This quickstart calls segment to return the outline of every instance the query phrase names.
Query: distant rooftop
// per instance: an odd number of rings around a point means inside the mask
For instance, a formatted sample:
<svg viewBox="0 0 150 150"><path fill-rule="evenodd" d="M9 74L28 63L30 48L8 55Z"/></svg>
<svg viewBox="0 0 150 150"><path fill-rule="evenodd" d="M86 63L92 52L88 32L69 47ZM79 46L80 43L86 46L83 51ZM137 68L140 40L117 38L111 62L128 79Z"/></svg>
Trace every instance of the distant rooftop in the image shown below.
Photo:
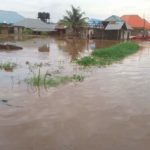
<svg viewBox="0 0 150 150"><path fill-rule="evenodd" d="M125 15L121 17L124 21L132 27L135 28L142 28L149 29L150 31L150 23L146 20L137 15Z"/></svg>
<svg viewBox="0 0 150 150"><path fill-rule="evenodd" d="M14 26L16 26L28 28L32 29L34 31L43 31L47 32L51 31L55 31L55 28L56 24L47 24L38 19L36 19L26 18L14 24Z"/></svg>
<svg viewBox="0 0 150 150"><path fill-rule="evenodd" d="M88 21L88 25L91 27L100 27L102 25L102 21L98 19L90 18Z"/></svg>
<svg viewBox="0 0 150 150"><path fill-rule="evenodd" d="M0 10L0 23L14 24L15 23L19 21L24 19L25 18L16 12L12 11L8 11Z"/></svg>
<svg viewBox="0 0 150 150"><path fill-rule="evenodd" d="M113 15L109 17L104 21L113 22L123 22L123 20L119 17L115 15Z"/></svg>

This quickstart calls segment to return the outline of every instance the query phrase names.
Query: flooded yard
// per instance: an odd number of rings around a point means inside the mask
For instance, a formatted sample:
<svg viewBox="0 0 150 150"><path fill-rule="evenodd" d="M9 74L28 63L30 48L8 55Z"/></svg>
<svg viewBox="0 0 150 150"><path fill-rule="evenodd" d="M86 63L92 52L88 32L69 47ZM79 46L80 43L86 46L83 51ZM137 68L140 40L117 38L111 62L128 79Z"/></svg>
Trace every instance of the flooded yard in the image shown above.
<svg viewBox="0 0 150 150"><path fill-rule="evenodd" d="M149 150L150 146L149 139L150 141L150 108L150 96L149 92L150 86L150 42L141 42L142 49L137 53L125 59L121 62L104 68L93 68L85 70L71 62L77 58L88 54L95 48L105 47L116 43L115 41L111 42L105 41L78 41L49 38L50 39L36 39L25 41L17 41L16 44L23 47L23 50L13 51L0 51L0 61L5 62L9 61L19 64L12 72L0 71L0 149L3 150L142 150ZM35 88L26 84L22 81L30 74L28 63L32 64L41 63L45 64L42 71L57 72L58 70L60 74L72 74L79 73L87 75L84 82L78 83L71 83L53 88Z"/></svg>
<svg viewBox="0 0 150 150"><path fill-rule="evenodd" d="M0 79L2 80L1 86L2 84L5 85L10 83L11 82L7 80L12 80L12 78L15 83L21 81L28 76L29 71L29 66L33 66L35 69L34 65L37 65L42 64L42 70L52 72L58 72L58 71L64 74L72 74L77 72L78 68L78 66L74 63L71 62L82 56L87 55L95 48L105 47L106 46L111 45L116 43L116 41L108 42L110 41L104 41L104 42L97 40L93 41L93 40L89 41L85 40L68 40L52 38L44 38L40 39L36 38L37 39L32 39L24 41L12 41L10 42L19 46L23 47L23 50L11 51L1 50L0 53L0 63L4 63L11 62L17 64L17 68L14 69L12 73L8 72L1 71L0 75ZM9 40L5 42L9 43Z"/></svg>

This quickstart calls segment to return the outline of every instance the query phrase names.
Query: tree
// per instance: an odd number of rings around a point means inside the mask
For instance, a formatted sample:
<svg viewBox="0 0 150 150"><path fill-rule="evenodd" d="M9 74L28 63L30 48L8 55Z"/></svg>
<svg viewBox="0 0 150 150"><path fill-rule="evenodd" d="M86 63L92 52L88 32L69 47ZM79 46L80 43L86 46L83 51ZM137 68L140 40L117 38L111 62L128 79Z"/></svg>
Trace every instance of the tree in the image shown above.
<svg viewBox="0 0 150 150"><path fill-rule="evenodd" d="M67 26L67 27L72 29L75 36L76 35L77 37L78 33L78 29L81 27L83 27L87 25L87 17L84 17L85 13L81 11L79 7L75 8L74 6L71 6L71 10L67 10L66 12L66 16L63 16L65 17L61 20L60 21L59 23Z"/></svg>
<svg viewBox="0 0 150 150"><path fill-rule="evenodd" d="M46 23L48 22L46 21L50 19L50 14L46 12L38 12L38 18L42 21Z"/></svg>

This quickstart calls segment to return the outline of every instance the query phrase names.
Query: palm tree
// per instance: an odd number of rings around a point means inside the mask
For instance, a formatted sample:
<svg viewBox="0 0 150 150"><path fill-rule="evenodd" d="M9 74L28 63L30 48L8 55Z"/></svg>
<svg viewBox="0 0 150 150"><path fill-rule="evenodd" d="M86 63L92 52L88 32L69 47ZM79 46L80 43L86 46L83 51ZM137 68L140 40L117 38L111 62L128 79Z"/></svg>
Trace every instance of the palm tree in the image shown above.
<svg viewBox="0 0 150 150"><path fill-rule="evenodd" d="M81 11L79 7L75 8L74 6L71 6L71 11L69 10L66 11L66 16L63 16L65 17L61 20L60 21L59 23L67 26L67 27L72 29L73 31L73 33L76 37L78 34L78 29L81 27L83 27L87 25L87 17L82 17L86 14L85 13Z"/></svg>

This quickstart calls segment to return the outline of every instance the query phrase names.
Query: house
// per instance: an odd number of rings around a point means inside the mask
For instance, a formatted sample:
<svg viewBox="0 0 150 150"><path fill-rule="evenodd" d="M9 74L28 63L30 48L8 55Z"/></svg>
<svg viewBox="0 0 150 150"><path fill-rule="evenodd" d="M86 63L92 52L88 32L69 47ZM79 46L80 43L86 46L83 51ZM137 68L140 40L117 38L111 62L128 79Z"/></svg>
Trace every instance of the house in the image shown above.
<svg viewBox="0 0 150 150"><path fill-rule="evenodd" d="M103 37L103 32L105 28L106 24L107 23L103 21L98 19L91 18L90 20L89 18L88 25L89 30L88 37L89 39L93 38L91 39L98 39L98 38L102 39Z"/></svg>
<svg viewBox="0 0 150 150"><path fill-rule="evenodd" d="M65 36L66 34L67 28L68 27L62 24L59 24L59 23L55 26L56 32L57 30L57 35L61 36Z"/></svg>
<svg viewBox="0 0 150 150"><path fill-rule="evenodd" d="M130 25L129 25L119 17L114 15L111 16L104 21L108 23L107 24L105 28L104 35L104 37L102 38L109 40L125 40L129 39L131 32L132 29Z"/></svg>
<svg viewBox="0 0 150 150"><path fill-rule="evenodd" d="M33 34L40 34L44 32L49 33L55 32L56 30L55 31L56 24L49 24L45 23L38 19L37 19L26 18L14 24L14 25L15 34L22 34L22 33L25 29L29 29L31 30Z"/></svg>
<svg viewBox="0 0 150 150"><path fill-rule="evenodd" d="M13 24L23 19L25 18L16 12L12 11L8 11L0 10L0 33L3 34L13 33Z"/></svg>
<svg viewBox="0 0 150 150"><path fill-rule="evenodd" d="M132 28L125 22L119 17L114 15L111 16L105 20L104 21L97 19L89 19L88 24L89 33L88 33L90 38L98 39L111 40L124 40L129 39L129 37L131 33Z"/></svg>
<svg viewBox="0 0 150 150"><path fill-rule="evenodd" d="M138 15L124 15L121 17L122 19L123 20L133 28L131 35L134 36L140 35L147 36L148 32L149 30L150 32L150 24L147 20L142 18Z"/></svg>

